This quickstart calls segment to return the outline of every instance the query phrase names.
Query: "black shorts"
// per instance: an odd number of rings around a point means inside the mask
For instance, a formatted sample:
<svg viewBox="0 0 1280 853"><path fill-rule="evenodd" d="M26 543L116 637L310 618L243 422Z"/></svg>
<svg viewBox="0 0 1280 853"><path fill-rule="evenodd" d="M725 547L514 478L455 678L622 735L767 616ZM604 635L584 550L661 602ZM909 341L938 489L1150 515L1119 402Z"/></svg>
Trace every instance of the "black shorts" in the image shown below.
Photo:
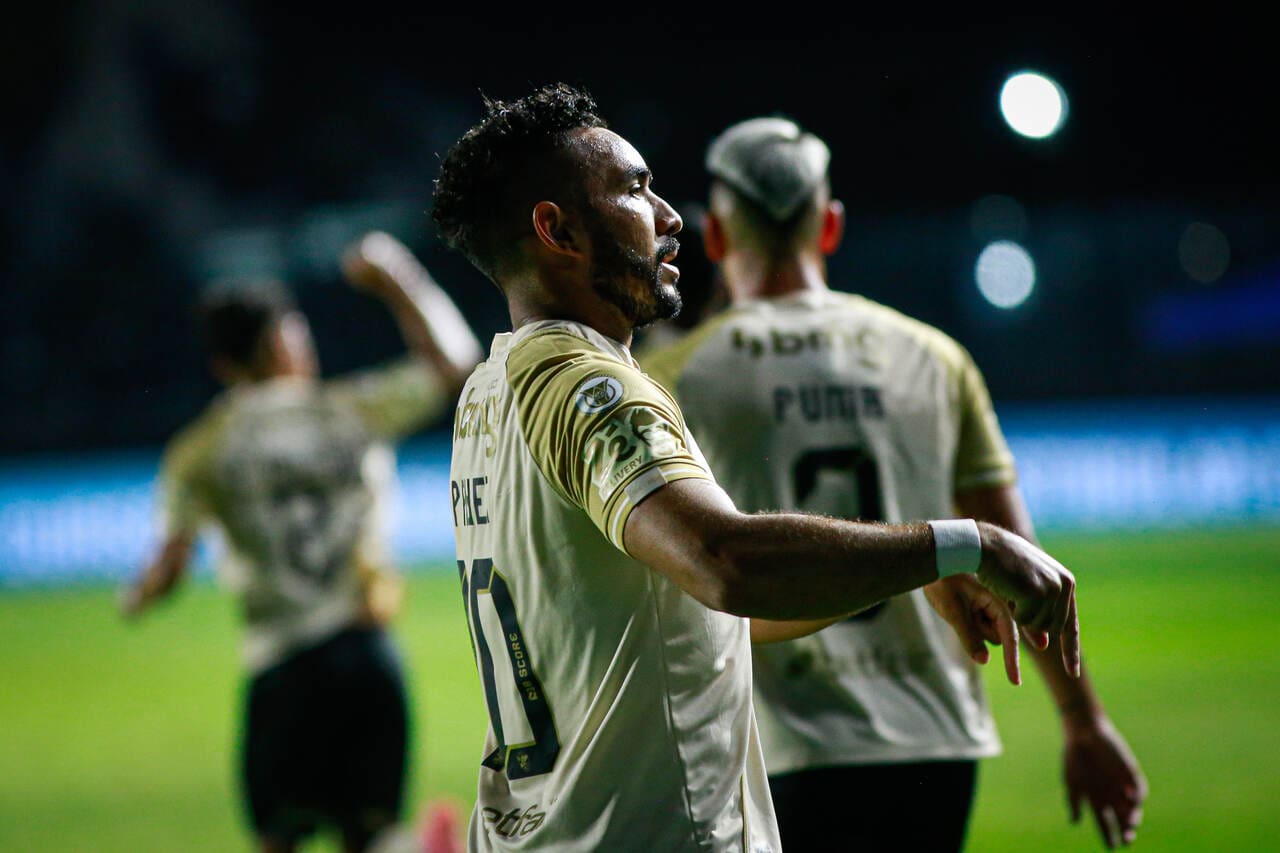
<svg viewBox="0 0 1280 853"><path fill-rule="evenodd" d="M255 676L248 686L246 725L243 734L243 781L250 819L257 836L283 840L301 839L322 824L335 826L347 834L370 836L399 817L406 763L407 737L406 697L399 660L388 635L379 629L349 628Z"/></svg>
<svg viewBox="0 0 1280 853"><path fill-rule="evenodd" d="M976 781L977 761L965 760L818 768L773 776L769 779L784 850L788 853L843 850L872 851L959 851L963 847Z"/></svg>

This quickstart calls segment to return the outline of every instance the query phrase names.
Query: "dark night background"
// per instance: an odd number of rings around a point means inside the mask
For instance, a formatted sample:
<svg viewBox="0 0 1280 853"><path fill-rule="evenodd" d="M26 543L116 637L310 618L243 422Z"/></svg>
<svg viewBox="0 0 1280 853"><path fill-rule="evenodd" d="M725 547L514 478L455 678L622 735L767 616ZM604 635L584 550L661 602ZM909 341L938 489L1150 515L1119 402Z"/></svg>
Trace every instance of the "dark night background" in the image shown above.
<svg viewBox="0 0 1280 853"><path fill-rule="evenodd" d="M327 374L362 366L399 350L394 327L379 307L341 286L336 259L343 244L371 226L392 231L414 247L486 340L507 323L497 292L461 259L442 250L427 216L439 155L481 114L480 92L511 98L559 78L590 88L613 127L636 144L657 174L656 189L687 215L706 192L701 155L715 133L738 119L781 111L826 138L833 150L833 184L849 211L848 237L831 265L832 285L864 293L942 327L971 349L1001 400L1267 394L1280 392L1280 257L1274 159L1277 64L1261 22L955 17L912 26L847 17L803 24L770 18L728 26L673 6L577 20L560 7L536 16L431 17L419 5L367 2L335 12L242 2L115 0L56 5L3 34L0 245L0 454L157 444L197 412L214 390L192 332L189 310L202 284L226 275L274 273L290 283L310 316ZM1006 76L1025 67L1049 74L1067 91L1071 110L1063 131L1045 142L1019 138L1002 122L996 96ZM973 284L973 263L987 239L1017 237L1037 259L1038 287L1027 304L1007 312L984 303ZM1209 284L1194 280L1179 260L1179 243L1197 221L1219 229L1231 246L1227 272ZM974 203L996 193L1020 202L1024 221L982 223ZM686 277L700 274L694 239L681 254Z"/></svg>

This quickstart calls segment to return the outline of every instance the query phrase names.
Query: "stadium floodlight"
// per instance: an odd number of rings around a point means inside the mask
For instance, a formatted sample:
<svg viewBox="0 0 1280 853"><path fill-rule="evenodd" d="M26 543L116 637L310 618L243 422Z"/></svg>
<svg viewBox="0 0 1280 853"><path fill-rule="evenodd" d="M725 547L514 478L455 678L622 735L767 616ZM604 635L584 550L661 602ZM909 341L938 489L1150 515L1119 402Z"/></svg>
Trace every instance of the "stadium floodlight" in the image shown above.
<svg viewBox="0 0 1280 853"><path fill-rule="evenodd" d="M1062 88L1049 77L1033 71L1022 71L1009 77L1002 87L999 98L1001 112L1005 120L1014 131L1023 136L1034 139L1045 139L1061 129L1067 114L1067 98Z"/></svg>
<svg viewBox="0 0 1280 853"><path fill-rule="evenodd" d="M1004 309L1012 309L1024 303L1034 288L1036 277L1035 265L1028 251L1016 242L1005 240L989 243L979 255L975 268L975 278L979 291L992 305Z"/></svg>

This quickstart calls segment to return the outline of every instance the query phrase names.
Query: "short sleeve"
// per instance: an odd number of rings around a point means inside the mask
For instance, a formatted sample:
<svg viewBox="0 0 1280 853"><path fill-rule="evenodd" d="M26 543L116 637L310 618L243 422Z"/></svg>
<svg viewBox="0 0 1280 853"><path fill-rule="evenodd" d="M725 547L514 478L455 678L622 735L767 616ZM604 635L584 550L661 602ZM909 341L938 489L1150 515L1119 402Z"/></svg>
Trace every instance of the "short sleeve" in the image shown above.
<svg viewBox="0 0 1280 853"><path fill-rule="evenodd" d="M521 429L537 465L558 492L586 512L598 529L618 548L623 551L622 534L632 509L666 483L688 478L713 479L691 446L680 410L668 393L639 371L566 334L550 333L532 338L510 354L507 376L514 392Z"/></svg>
<svg viewBox="0 0 1280 853"><path fill-rule="evenodd" d="M159 479L160 496L159 509L161 535L166 539L181 535L194 536L209 515L209 483L207 458L208 430L203 427L186 431L174 439L166 449L162 458Z"/></svg>
<svg viewBox="0 0 1280 853"><path fill-rule="evenodd" d="M962 356L959 373L960 428L955 467L955 488L957 492L975 488L1010 485L1016 482L1016 471L1013 459L1000 428L985 381L968 353L961 350Z"/></svg>
<svg viewBox="0 0 1280 853"><path fill-rule="evenodd" d="M441 414L447 402L447 395L443 382L423 360L410 357L379 367L330 381L326 386L329 393L352 406L371 434L382 439L393 440L401 438L424 426Z"/></svg>

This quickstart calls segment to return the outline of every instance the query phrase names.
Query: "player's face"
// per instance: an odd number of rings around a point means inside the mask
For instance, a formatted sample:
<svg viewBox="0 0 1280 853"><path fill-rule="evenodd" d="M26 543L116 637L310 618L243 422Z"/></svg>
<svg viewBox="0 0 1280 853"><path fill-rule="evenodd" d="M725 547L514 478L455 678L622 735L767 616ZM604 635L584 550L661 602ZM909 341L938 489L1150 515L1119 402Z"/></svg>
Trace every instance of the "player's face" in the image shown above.
<svg viewBox="0 0 1280 853"><path fill-rule="evenodd" d="M674 235L680 231L683 222L674 209L651 189L652 176L642 157L625 139L610 131L597 128L584 131L580 139L587 167L587 200L589 207L583 223L590 242L591 275L597 294L618 308L634 328L677 315L682 302L676 286L680 272L672 263L680 246Z"/></svg>

